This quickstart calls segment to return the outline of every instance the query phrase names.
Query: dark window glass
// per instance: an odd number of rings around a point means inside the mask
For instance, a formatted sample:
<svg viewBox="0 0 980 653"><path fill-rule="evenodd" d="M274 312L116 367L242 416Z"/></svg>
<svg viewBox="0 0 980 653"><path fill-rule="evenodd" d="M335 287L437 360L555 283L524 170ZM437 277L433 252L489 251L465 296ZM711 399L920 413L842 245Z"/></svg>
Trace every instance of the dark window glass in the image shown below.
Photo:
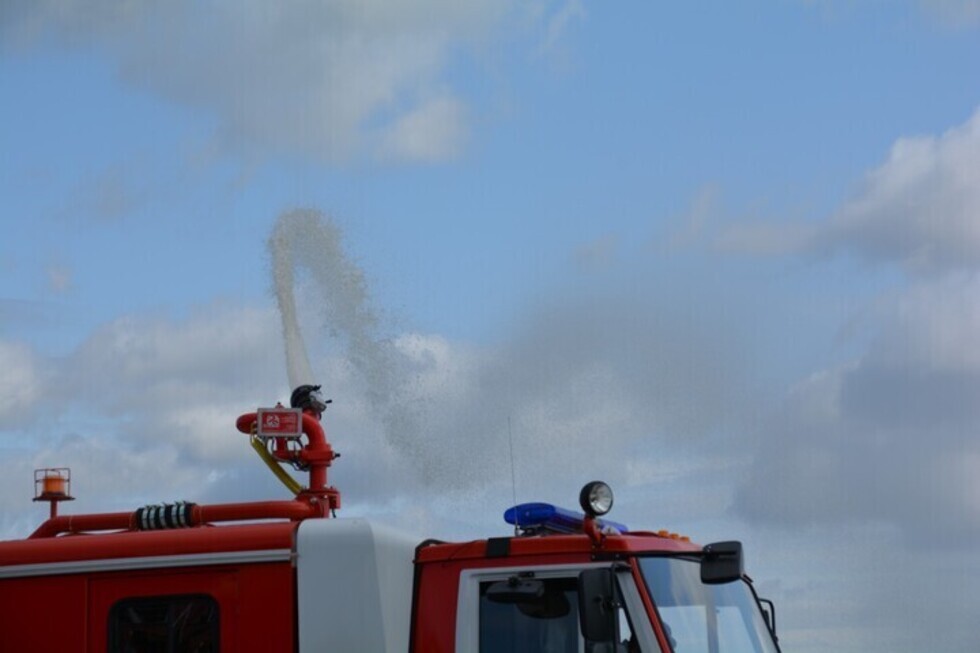
<svg viewBox="0 0 980 653"><path fill-rule="evenodd" d="M122 599L113 605L109 614L108 653L219 653L219 611L217 602L208 595L175 595L170 596L143 597Z"/></svg>
<svg viewBox="0 0 980 653"><path fill-rule="evenodd" d="M486 591L494 582L481 583L479 636L481 653L538 653L545 651L552 653L579 653L578 603L576 578L545 580L545 598L535 604L495 603L487 598Z"/></svg>

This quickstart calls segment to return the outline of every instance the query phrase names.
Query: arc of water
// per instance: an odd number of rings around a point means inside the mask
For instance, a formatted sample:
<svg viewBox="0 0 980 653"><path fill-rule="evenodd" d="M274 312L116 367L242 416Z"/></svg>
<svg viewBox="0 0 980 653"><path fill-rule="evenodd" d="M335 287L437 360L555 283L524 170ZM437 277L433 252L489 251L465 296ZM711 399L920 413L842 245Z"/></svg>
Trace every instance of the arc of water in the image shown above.
<svg viewBox="0 0 980 653"><path fill-rule="evenodd" d="M288 380L291 388L314 382L311 366L298 320L294 292L294 281L291 236L294 231L291 227L295 220L290 218L290 214L284 214L278 221L268 243L272 259L272 273L275 293L281 317L284 338Z"/></svg>

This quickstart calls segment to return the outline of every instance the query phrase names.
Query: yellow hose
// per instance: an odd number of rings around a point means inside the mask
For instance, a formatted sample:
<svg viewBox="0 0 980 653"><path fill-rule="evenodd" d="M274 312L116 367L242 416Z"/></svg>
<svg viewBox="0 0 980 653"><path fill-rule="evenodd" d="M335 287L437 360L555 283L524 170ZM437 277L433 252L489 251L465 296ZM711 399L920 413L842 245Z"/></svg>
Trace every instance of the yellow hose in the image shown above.
<svg viewBox="0 0 980 653"><path fill-rule="evenodd" d="M265 442L258 438L253 436L251 439L251 446L273 473L294 495L298 495L302 490L302 486L284 470L267 450Z"/></svg>

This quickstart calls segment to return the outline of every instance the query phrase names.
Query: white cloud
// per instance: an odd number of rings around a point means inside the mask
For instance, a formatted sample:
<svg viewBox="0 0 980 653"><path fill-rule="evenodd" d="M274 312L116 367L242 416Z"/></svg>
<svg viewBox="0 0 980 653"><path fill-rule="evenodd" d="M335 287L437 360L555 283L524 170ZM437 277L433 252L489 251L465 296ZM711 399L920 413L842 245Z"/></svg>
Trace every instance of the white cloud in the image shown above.
<svg viewBox="0 0 980 653"><path fill-rule="evenodd" d="M147 398L152 402L161 398L179 400L194 394L194 382L201 379L217 386L242 387L262 378L257 373L281 355L281 342L278 337L277 319L274 311L226 306L218 304L198 308L186 321L176 321L158 317L131 315L119 318L98 328L78 349L68 362L67 372L79 382L74 387L81 396L106 397L110 406L129 406L137 395L166 390L170 379L180 379L186 383L186 389L173 388L174 395Z"/></svg>
<svg viewBox="0 0 980 653"><path fill-rule="evenodd" d="M40 523L42 516L31 501L33 469L68 466L71 470L71 493L77 500L68 507L63 506L63 512L110 511L136 508L147 503L196 499L207 484L207 476L200 468L182 463L180 450L170 443L160 443L150 448L138 450L128 444L107 438L68 436L51 445L37 449L28 456L8 457L0 462L0 510L11 515L34 515L33 527Z"/></svg>
<svg viewBox="0 0 980 653"><path fill-rule="evenodd" d="M538 53L543 55L553 52L560 42L564 41L565 34L575 20L584 20L587 15L584 5L580 0L565 0L561 7L547 21L543 40L538 47Z"/></svg>
<svg viewBox="0 0 980 653"><path fill-rule="evenodd" d="M613 234L606 234L579 247L573 254L573 260L578 267L583 270L595 270L604 268L614 261L617 252L618 238Z"/></svg>
<svg viewBox="0 0 980 653"><path fill-rule="evenodd" d="M760 255L783 254L810 258L845 252L872 263L898 267L906 272L904 284L872 299L862 311L860 334L852 330L834 345L853 354L848 363L828 363L791 388L759 428L752 460L734 489L733 512L771 535L775 543L762 543L771 555L785 545L795 552L782 577L834 579L801 595L782 590L773 593L786 604L788 639L796 650L974 650L978 641L968 625L978 603L962 590L977 577L971 553L980 541L980 504L976 479L980 473L980 447L974 433L980 417L980 226L980 109L969 120L939 136L898 139L881 165L867 173L859 190L824 221L742 225L721 234L716 245ZM924 636L908 623L936 623ZM837 610L841 593L851 601L847 610ZM799 616L812 608L820 624ZM836 633L851 649L831 639Z"/></svg>
<svg viewBox="0 0 980 653"><path fill-rule="evenodd" d="M30 481L30 468L70 465L79 499L71 508L76 511L118 509L138 502L200 498L240 466L255 465L244 435L238 433L233 425L237 415L288 397L277 317L273 310L237 309L218 304L202 308L181 322L150 316L125 316L99 328L71 354L61 359L44 359L20 344L0 343L0 363L4 368L0 391L0 441L8 448L0 478L15 476L23 491L4 492L3 497L22 496ZM32 504L5 504L10 513L1 527L23 530Z"/></svg>
<svg viewBox="0 0 980 653"><path fill-rule="evenodd" d="M973 276L918 283L883 307L877 317L878 332L865 353L851 364L814 375L795 389L780 412L764 430L763 446L744 482L736 503L740 511L751 518L797 527L805 525L870 521L893 525L905 533L907 543L954 548L974 546L980 539L980 505L972 479L979 473L980 447L975 438L975 426L980 418L980 358L975 354L980 323L980 281Z"/></svg>
<svg viewBox="0 0 980 653"><path fill-rule="evenodd" d="M450 88L445 80L454 60L495 34L511 10L511 2L432 0L393 3L382 0L305 1L273 4L255 1L230 4L189 2L92 4L76 1L53 0L5 3L1 30L8 48L52 43L101 50L114 60L123 81L217 117L219 145L248 154L299 153L324 162L362 157L366 151L400 159L430 161L455 156L464 145L468 130L465 103L458 88ZM117 215L128 203L113 178L93 199L99 212Z"/></svg>
<svg viewBox="0 0 980 653"><path fill-rule="evenodd" d="M909 5L915 6L928 17L937 21L942 25L952 28L967 28L976 25L980 20L980 0L905 0L896 2L879 3L883 5L892 5L903 8ZM806 4L818 7L831 17L845 16L850 12L868 3L862 0L803 0Z"/></svg>
<svg viewBox="0 0 980 653"><path fill-rule="evenodd" d="M124 164L114 165L95 173L78 173L83 177L71 192L71 197L57 214L60 219L67 221L91 221L96 223L107 224L122 220L130 216L146 202L147 190L140 186L136 179L137 168L131 160Z"/></svg>
<svg viewBox="0 0 980 653"><path fill-rule="evenodd" d="M716 218L720 210L720 203L719 199L720 191L716 184L706 184L699 188L686 211L674 220L678 225L668 240L670 246L675 248L690 245L702 239L712 218Z"/></svg>
<svg viewBox="0 0 980 653"><path fill-rule="evenodd" d="M0 368L3 372L0 376L0 421L7 423L19 423L32 417L42 398L43 376L41 362L31 349L22 344L11 342L0 341Z"/></svg>
<svg viewBox="0 0 980 653"><path fill-rule="evenodd" d="M49 290L59 294L64 293L71 289L72 285L72 272L68 267L61 265L49 265L46 270Z"/></svg>
<svg viewBox="0 0 980 653"><path fill-rule="evenodd" d="M465 142L466 127L465 110L461 102L451 96L433 97L399 119L383 137L381 152L384 157L399 160L412 160L426 162L436 162L453 158L458 155Z"/></svg>
<svg viewBox="0 0 980 653"><path fill-rule="evenodd" d="M818 236L812 247L850 248L872 259L895 261L915 270L970 266L980 264L980 113L979 109L965 124L952 129L939 137L899 138L883 165L868 174L861 192L834 215L826 231Z"/></svg>
<svg viewBox="0 0 980 653"><path fill-rule="evenodd" d="M898 264L910 273L908 286L878 299L865 320L872 332L868 347L849 364L823 370L797 386L763 432L764 445L738 495L737 506L745 516L794 526L870 520L892 525L905 533L907 541L921 540L923 529L939 534L943 547L965 547L980 541L980 514L968 479L979 451L973 431L980 418L980 145L980 109L965 123L937 137L900 138L883 163L867 174L862 188L824 223L776 227L756 226L737 232L743 249L761 250L775 244L775 250L808 254L845 250L871 261Z"/></svg>
<svg viewBox="0 0 980 653"><path fill-rule="evenodd" d="M566 483L569 473L577 475L572 486L598 476L620 486L644 484L637 467L625 468L619 462L659 441L679 443L684 435L709 432L729 408L720 353L657 317L636 315L636 307L587 302L543 311L509 340L482 349L412 332L376 340L375 347L390 369L356 362L371 347L315 349L314 371L334 402L324 418L328 436L343 456L331 470L331 480L345 492L346 506L385 505L430 495L434 487L470 498L510 488L509 440L513 441L515 471L523 497ZM64 360L49 362L51 377L16 386L34 389L3 410L22 410L44 421L31 429L33 448L9 459L10 473L23 477L30 466L70 465L86 500L72 509L120 509L136 501L188 498L202 501L255 499L282 495L233 425L238 414L289 396L282 364L282 341L274 311L212 305L178 321L160 317L129 316L106 323ZM6 346L0 353L12 373L5 378L30 381L39 364L20 346ZM29 503L11 508L3 527L23 530ZM57 402L50 406L37 401L57 389ZM0 433L18 436L8 419ZM327 339L335 344L350 334L338 333ZM616 313L631 314L629 322L616 319ZM389 392L379 397L374 381Z"/></svg>
<svg viewBox="0 0 980 653"><path fill-rule="evenodd" d="M927 11L938 17L943 23L953 27L963 27L980 23L980 0L919 0L919 4Z"/></svg>
<svg viewBox="0 0 980 653"><path fill-rule="evenodd" d="M727 383L737 384L728 358L707 333L688 332L662 315L652 316L644 306L585 300L559 306L544 307L507 340L481 350L452 346L448 351L443 340L414 337L414 364L404 379L409 389L398 408L411 414L412 430L397 430L391 435L408 446L416 464L428 482L470 489L507 480L508 450L513 440L518 475L537 488L548 487L572 470L625 483L630 476L620 463L636 448L701 439L719 427L723 417L737 414L738 392L729 390ZM421 342L431 354L420 358Z"/></svg>
<svg viewBox="0 0 980 653"><path fill-rule="evenodd" d="M757 222L738 224L719 233L713 240L713 246L722 251L759 255L777 255L800 252L810 250L821 227L810 224L800 223L765 223Z"/></svg>
<svg viewBox="0 0 980 653"><path fill-rule="evenodd" d="M240 309L217 305L200 309L185 321L127 315L99 328L69 356L58 362L49 382L50 393L56 390L62 404L53 411L59 417L58 432L117 440L140 451L163 445L179 448L181 457L195 466L218 466L237 463L246 455L234 428L234 419L241 413L288 397L282 365L282 347L276 316L272 310ZM105 421L99 432L90 426L93 419ZM88 417L76 425L80 414Z"/></svg>
<svg viewBox="0 0 980 653"><path fill-rule="evenodd" d="M949 275L938 279L913 283L892 304L878 309L880 316L889 326L869 354L884 364L952 373L971 373L980 371L980 272Z"/></svg>
<svg viewBox="0 0 980 653"><path fill-rule="evenodd" d="M271 239L277 276L286 287L293 283L294 264L309 274L297 290L300 318L322 320L323 331L312 341L312 375L336 401L327 414L328 431L344 457L332 472L356 501L386 505L393 496L408 497L431 493L433 486L471 495L509 484L509 445L513 441L515 474L528 494L562 481L571 469L582 475L575 483L598 477L635 486L642 483L635 468L625 471L619 461L660 441L676 443L707 436L719 428L723 417L737 413L740 396L731 357L718 345L731 337L691 327L689 320L629 298L582 297L540 305L508 338L480 347L452 342L435 334L387 334L370 299L363 272L344 254L338 230L315 212L294 212L285 217ZM235 486L251 498L263 471L232 426L236 415L289 396L282 363L283 345L277 315L270 309L238 308L215 304L198 308L181 321L150 315L127 315L100 326L73 353L55 363L46 388L58 390L59 404L48 416L47 432L37 441L50 444L68 436L117 443L137 457L163 446L178 452L178 463L205 480L221 469L243 481ZM217 482L200 485L206 495L233 498L227 486ZM299 230L306 236L289 248L289 230Z"/></svg>
<svg viewBox="0 0 980 653"><path fill-rule="evenodd" d="M742 224L720 236L719 245L752 253L801 252L821 254L846 251L875 262L895 263L912 273L932 273L980 267L980 112L979 108L966 122L939 136L906 137L897 140L883 163L867 174L859 191L824 223Z"/></svg>

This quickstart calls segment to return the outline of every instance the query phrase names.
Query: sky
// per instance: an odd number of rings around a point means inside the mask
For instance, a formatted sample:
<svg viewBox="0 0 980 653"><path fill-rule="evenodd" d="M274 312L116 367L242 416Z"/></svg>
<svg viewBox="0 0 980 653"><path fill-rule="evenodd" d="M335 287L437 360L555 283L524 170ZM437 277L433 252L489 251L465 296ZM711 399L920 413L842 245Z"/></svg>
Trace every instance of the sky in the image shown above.
<svg viewBox="0 0 980 653"><path fill-rule="evenodd" d="M782 650L802 652L973 652L979 649L980 442L980 139L980 3L975 0L758 0L698 3L474 0L104 3L10 0L0 4L0 527L0 539L24 537L47 515L31 500L34 468L70 465L75 500L63 512L115 511L178 498L212 503L283 496L233 425L239 414L289 399L290 357L304 356L332 403L324 419L329 439L342 456L329 471L348 516L370 516L426 537L464 539L507 534L501 512L516 501L544 500L573 507L582 484L601 477L616 491L613 518L639 529L678 531L700 542L741 539L760 594L776 601ZM284 330L280 307L294 304L302 342Z"/></svg>

